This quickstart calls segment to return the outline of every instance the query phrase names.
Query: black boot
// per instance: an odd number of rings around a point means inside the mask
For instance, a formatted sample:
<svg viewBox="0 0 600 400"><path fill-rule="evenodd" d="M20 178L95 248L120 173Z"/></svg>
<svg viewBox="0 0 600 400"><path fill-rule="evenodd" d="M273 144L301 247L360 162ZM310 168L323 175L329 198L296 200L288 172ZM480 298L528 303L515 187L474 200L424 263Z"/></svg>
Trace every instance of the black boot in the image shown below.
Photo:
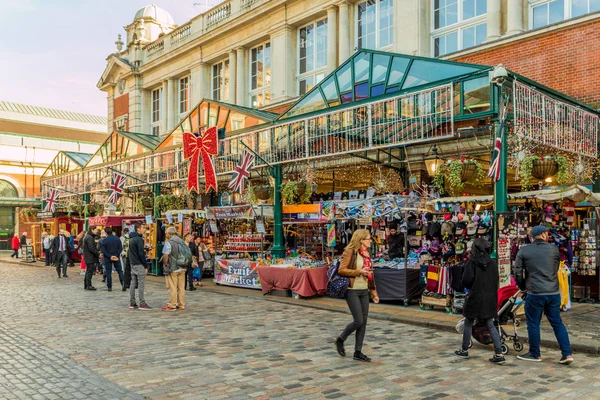
<svg viewBox="0 0 600 400"><path fill-rule="evenodd" d="M355 351L353 358L355 360L361 361L364 362L371 362L371 359L367 356L361 352Z"/></svg>
<svg viewBox="0 0 600 400"><path fill-rule="evenodd" d="M335 341L336 347L337 352L340 356L345 357L346 355L344 347L344 340L338 337Z"/></svg>

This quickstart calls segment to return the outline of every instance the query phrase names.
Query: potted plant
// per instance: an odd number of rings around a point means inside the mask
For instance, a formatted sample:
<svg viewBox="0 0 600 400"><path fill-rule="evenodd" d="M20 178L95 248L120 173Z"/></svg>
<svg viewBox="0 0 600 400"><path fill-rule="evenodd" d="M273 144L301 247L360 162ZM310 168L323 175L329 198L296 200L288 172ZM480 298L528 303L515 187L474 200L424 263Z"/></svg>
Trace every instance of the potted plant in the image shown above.
<svg viewBox="0 0 600 400"><path fill-rule="evenodd" d="M287 180L281 184L280 190L282 196L282 200L284 204L305 204L310 202L311 193L308 189L309 185L308 182Z"/></svg>
<svg viewBox="0 0 600 400"><path fill-rule="evenodd" d="M533 177L542 180L552 176L556 176L556 180L559 185L566 185L571 179L568 163L565 157L561 156L544 156L530 155L525 157L524 157L519 166L519 179L521 184L522 190L529 190L533 186L529 183Z"/></svg>
<svg viewBox="0 0 600 400"><path fill-rule="evenodd" d="M154 207L154 197L138 197L137 201L136 202L136 208L138 213L143 215L146 214L146 210L149 209L153 209Z"/></svg>
<svg viewBox="0 0 600 400"><path fill-rule="evenodd" d="M447 188L450 195L457 196L462 194L464 186L467 183L477 186L480 186L485 178L485 172L480 162L473 159L467 159L463 157L459 160L451 160L440 166L437 174L433 176L432 186L441 194L445 193Z"/></svg>

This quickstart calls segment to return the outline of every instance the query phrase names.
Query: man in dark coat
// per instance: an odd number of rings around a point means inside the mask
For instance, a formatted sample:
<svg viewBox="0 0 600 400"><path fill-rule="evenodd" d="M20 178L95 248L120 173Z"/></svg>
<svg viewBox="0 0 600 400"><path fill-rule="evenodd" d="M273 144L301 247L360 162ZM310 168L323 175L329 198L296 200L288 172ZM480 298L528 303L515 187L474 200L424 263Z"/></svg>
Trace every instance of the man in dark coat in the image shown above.
<svg viewBox="0 0 600 400"><path fill-rule="evenodd" d="M489 361L496 364L505 364L505 359L502 352L501 342L498 330L494 324L494 319L497 315L497 310L499 275L496 262L490 258L491 245L485 239L479 238L474 240L469 261L465 267L462 279L462 284L469 292L465 300L463 314L465 318L462 347L454 353L461 357L468 357L468 350L475 318L486 326L494 343L495 355Z"/></svg>
<svg viewBox="0 0 600 400"><path fill-rule="evenodd" d="M65 230L60 230L59 235L55 237L52 243L52 251L55 256L54 260L58 277L59 279L61 276L61 269L62 267L63 277L68 278L67 269L69 258L69 256L73 250L69 238L66 234Z"/></svg>
<svg viewBox="0 0 600 400"><path fill-rule="evenodd" d="M525 304L525 312L527 321L529 352L523 355L519 355L518 358L526 361L541 362L540 343L540 324L543 314L545 314L553 329L562 353L561 364L571 364L573 360L572 351L570 347L569 337L560 315L560 309L561 299L558 280L558 273L560 262L559 250L555 245L548 243L548 229L543 226L534 226L531 231L531 237L535 240L530 244L525 246L519 250L514 265L514 273L517 283L522 290L527 290L527 296Z"/></svg>
<svg viewBox="0 0 600 400"><path fill-rule="evenodd" d="M99 261L99 257L100 253L96 244L96 238L98 234L98 230L96 226L93 225L89 227L88 232L85 237L83 243L83 253L84 259L86 266L86 271L84 283L84 289L94 291L97 289L92 286L92 279L95 268Z"/></svg>
<svg viewBox="0 0 600 400"><path fill-rule="evenodd" d="M388 254L390 259L394 259L403 257L405 244L405 240L404 235L399 230L397 224L392 224L390 227L390 233L388 237Z"/></svg>
<svg viewBox="0 0 600 400"><path fill-rule="evenodd" d="M103 255L105 268L106 280L108 291L112 291L112 272L113 268L117 271L121 285L124 286L123 276L123 272L120 259L123 249L121 240L115 235L110 227L106 227L104 230L108 236L101 240L101 250Z"/></svg>

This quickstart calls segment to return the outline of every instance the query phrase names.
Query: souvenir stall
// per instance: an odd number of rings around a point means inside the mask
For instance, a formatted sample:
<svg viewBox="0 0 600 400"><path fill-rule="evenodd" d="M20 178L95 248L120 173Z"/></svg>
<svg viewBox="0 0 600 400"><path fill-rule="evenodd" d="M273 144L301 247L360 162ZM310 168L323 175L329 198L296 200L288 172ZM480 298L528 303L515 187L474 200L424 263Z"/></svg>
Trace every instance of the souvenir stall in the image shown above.
<svg viewBox="0 0 600 400"><path fill-rule="evenodd" d="M263 261L272 241L272 227L273 207L266 205L255 206L243 205L244 206L210 207L206 209L207 222L211 232L214 236L216 256L214 270L214 282L220 285L236 286L257 289L261 289L256 268Z"/></svg>
<svg viewBox="0 0 600 400"><path fill-rule="evenodd" d="M423 203L417 195L409 196L389 195L355 200L342 200L333 202L333 216L335 220L339 239L347 245L353 231L358 228L366 228L370 230L374 240L372 249L374 273L380 299L384 301L402 301L407 307L410 300L419 298L423 290L419 283L419 269L416 256L413 250L421 247L420 236L415 236L418 232L418 223ZM391 222L396 224L401 233L405 235L403 258L390 259L386 245ZM410 241L412 237L412 248Z"/></svg>
<svg viewBox="0 0 600 400"><path fill-rule="evenodd" d="M203 210L170 210L165 213L165 219L167 224L175 227L182 238L189 233L195 236L204 236L204 223L206 219L206 212Z"/></svg>
<svg viewBox="0 0 600 400"><path fill-rule="evenodd" d="M84 229L85 219L82 217L76 216L72 216L67 213L59 212L45 212L39 212L38 214L39 223L35 223L39 226L40 233L38 238L38 229L31 229L34 233L32 240L34 247L41 241L41 234L45 232L54 237L58 235L61 230L65 230L69 231L75 242L75 246L80 246L76 239L77 235ZM76 248L71 255L72 260L80 261L81 257ZM40 244L40 254L42 253Z"/></svg>
<svg viewBox="0 0 600 400"><path fill-rule="evenodd" d="M420 309L439 307L445 309L446 313L461 313L464 304L465 294L461 283L462 271L475 238L484 238L493 244L493 235L495 223L492 208L493 196L463 196L465 197L442 198L430 200L428 205L433 211L423 213L420 223L421 233L417 232L417 237L421 237L420 243L421 247L416 250L420 272L420 282L424 289L420 304ZM409 236L409 242L411 246L420 242Z"/></svg>

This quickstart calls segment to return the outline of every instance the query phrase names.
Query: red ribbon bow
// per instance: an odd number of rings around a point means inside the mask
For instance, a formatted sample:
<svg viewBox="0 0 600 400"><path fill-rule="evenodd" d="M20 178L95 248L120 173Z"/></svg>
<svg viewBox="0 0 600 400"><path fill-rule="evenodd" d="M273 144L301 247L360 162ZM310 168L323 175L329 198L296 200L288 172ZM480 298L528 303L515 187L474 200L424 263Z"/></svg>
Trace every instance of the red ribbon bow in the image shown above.
<svg viewBox="0 0 600 400"><path fill-rule="evenodd" d="M188 178L188 192L194 189L199 193L199 163L199 156L202 155L203 166L206 183L206 194L212 187L217 192L217 180L213 162L211 155L215 156L218 155L218 148L217 127L211 127L200 136L187 132L183 132L184 158L190 160Z"/></svg>

